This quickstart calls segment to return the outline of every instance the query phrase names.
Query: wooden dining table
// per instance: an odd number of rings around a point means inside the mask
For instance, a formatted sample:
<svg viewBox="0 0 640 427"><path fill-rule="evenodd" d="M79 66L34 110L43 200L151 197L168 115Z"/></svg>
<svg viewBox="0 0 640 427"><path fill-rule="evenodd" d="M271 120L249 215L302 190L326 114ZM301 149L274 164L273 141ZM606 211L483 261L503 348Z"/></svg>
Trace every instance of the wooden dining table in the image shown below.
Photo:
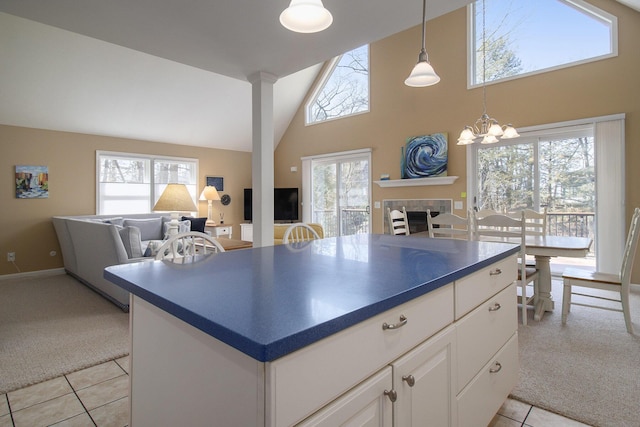
<svg viewBox="0 0 640 427"><path fill-rule="evenodd" d="M545 312L554 310L554 302L551 293L551 278L550 259L553 257L586 257L592 243L592 239L584 237L543 235L540 236L527 236L525 241L526 247L525 251L527 255L531 255L535 257L536 265L539 273L538 291L534 300L535 308L534 319L538 321L541 320Z"/></svg>

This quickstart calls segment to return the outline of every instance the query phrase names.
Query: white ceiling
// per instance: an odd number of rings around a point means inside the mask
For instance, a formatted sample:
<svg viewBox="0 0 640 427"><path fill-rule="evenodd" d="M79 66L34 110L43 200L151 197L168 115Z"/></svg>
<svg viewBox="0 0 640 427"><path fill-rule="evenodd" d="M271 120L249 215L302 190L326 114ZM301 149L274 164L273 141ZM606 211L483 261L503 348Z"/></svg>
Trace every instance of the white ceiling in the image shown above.
<svg viewBox="0 0 640 427"><path fill-rule="evenodd" d="M289 4L287 0L0 0L0 123L12 125L246 151L251 151L251 87L246 78L259 70L279 77L274 87L274 124L276 145L284 133L324 61L361 45L381 39L421 23L422 3L418 0L324 0L324 5L333 13L334 21L330 28L318 34L299 34L288 31L279 24L278 15ZM428 0L427 14L430 19L464 6L472 0ZM407 58L407 73L416 60L421 41L416 39L416 57ZM639 10L640 0L618 0Z"/></svg>
<svg viewBox="0 0 640 427"><path fill-rule="evenodd" d="M329 29L317 34L299 34L288 31L279 24L278 17L290 0L45 0L44 0L0 0L0 123L11 125L246 151L251 151L251 87L246 78L259 70L279 77L274 87L275 142L279 141L325 60L369 42L375 41L420 24L422 9L421 1L357 0L325 0L324 4L334 15L334 23ZM429 0L427 16L433 18L465 5L470 0ZM407 58L407 73L417 57L421 41L416 39L416 58Z"/></svg>

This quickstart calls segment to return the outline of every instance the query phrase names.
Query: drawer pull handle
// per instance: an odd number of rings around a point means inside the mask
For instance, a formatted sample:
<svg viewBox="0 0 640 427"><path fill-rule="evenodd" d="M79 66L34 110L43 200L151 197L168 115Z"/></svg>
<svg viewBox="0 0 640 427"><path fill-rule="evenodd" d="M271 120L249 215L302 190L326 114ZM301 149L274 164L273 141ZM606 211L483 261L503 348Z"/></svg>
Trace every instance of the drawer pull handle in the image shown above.
<svg viewBox="0 0 640 427"><path fill-rule="evenodd" d="M491 307L488 308L489 312L491 312L498 311L501 307L502 306L498 303L496 303Z"/></svg>
<svg viewBox="0 0 640 427"><path fill-rule="evenodd" d="M498 275L502 274L502 270L499 268L497 268L489 272L490 276Z"/></svg>
<svg viewBox="0 0 640 427"><path fill-rule="evenodd" d="M415 378L412 376L414 375L406 375L402 377L402 380L406 382L410 387L413 387L415 384Z"/></svg>
<svg viewBox="0 0 640 427"><path fill-rule="evenodd" d="M383 323L382 328L384 330L390 330L397 329L403 326L407 323L408 319L403 315L400 315L399 320L401 321L398 323L393 324Z"/></svg>
<svg viewBox="0 0 640 427"><path fill-rule="evenodd" d="M500 363L496 361L494 365L495 366L494 368L490 368L489 371L491 373L496 373L500 371L502 367L502 365Z"/></svg>
<svg viewBox="0 0 640 427"><path fill-rule="evenodd" d="M384 395L388 397L391 402L395 402L397 399L397 393L396 391L392 389L393 390L384 390Z"/></svg>

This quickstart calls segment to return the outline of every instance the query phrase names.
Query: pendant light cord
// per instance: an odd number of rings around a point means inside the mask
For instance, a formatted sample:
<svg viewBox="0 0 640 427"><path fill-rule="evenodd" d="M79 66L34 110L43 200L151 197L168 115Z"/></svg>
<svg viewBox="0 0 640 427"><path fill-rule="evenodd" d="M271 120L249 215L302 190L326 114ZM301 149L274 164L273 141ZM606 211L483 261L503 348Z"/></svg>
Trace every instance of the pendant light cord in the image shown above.
<svg viewBox="0 0 640 427"><path fill-rule="evenodd" d="M423 0L423 9L422 30L422 52L426 52L426 0Z"/></svg>
<svg viewBox="0 0 640 427"><path fill-rule="evenodd" d="M486 102L486 13L485 0L483 0L482 3L483 8L482 13L482 44L483 66L483 115L487 115Z"/></svg>

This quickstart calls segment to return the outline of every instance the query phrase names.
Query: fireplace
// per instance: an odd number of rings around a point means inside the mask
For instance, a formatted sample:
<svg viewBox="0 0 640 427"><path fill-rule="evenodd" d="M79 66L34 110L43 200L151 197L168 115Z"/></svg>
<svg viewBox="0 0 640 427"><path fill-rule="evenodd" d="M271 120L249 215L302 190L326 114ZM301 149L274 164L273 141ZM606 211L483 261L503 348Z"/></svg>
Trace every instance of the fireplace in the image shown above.
<svg viewBox="0 0 640 427"><path fill-rule="evenodd" d="M426 235L428 231L427 222L427 211L428 209L433 217L441 213L452 213L452 199L412 199L410 200L383 200L384 211L383 220L384 233L389 234L389 230L387 209L394 210L394 209L401 210L403 206L407 213L410 234Z"/></svg>

